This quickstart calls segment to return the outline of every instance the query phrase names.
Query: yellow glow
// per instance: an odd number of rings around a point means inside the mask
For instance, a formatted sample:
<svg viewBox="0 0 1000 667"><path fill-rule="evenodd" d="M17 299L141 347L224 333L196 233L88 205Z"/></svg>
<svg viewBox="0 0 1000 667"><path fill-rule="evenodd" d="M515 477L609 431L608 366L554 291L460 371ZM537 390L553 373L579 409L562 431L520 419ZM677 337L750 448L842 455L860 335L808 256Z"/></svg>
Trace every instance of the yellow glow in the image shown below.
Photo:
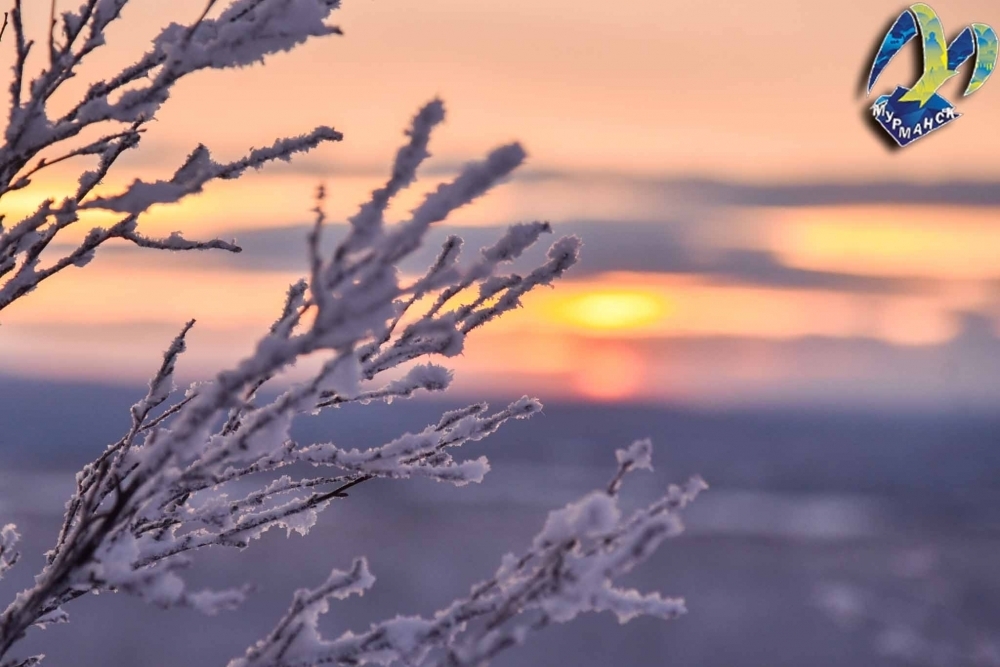
<svg viewBox="0 0 1000 667"><path fill-rule="evenodd" d="M932 344L946 341L953 333L953 312L961 307L961 294L939 293L925 295L876 297L823 290L797 290L714 284L693 276L676 276L619 272L603 274L587 280L567 281L554 290L527 296L524 309L506 315L493 325L494 332L511 334L515 331L561 335L575 334L598 338L632 338L688 336L727 336L786 340L806 336L845 337L867 336L911 344Z"/></svg>
<svg viewBox="0 0 1000 667"><path fill-rule="evenodd" d="M560 350L567 335L606 339L633 339L685 336L730 336L748 338L789 339L804 336L849 337L865 336L904 344L931 344L943 342L954 334L953 312L969 307L970 295L960 291L913 295L860 295L824 291L788 290L714 284L694 277L612 272L584 280L563 282L558 288L526 295L523 308L504 315L489 327L498 335L544 337L550 344L532 354L543 357L531 363L557 374L572 364L573 355ZM199 318L199 328L265 327L272 322L288 284L300 277L298 272L241 271L188 264L184 256L150 252L127 257L101 253L85 270L71 269L45 283L29 298L18 301L4 312L6 324L101 325L160 322L177 324L191 317ZM475 297L471 292L455 299L456 305ZM415 315L424 311L420 303L411 310Z"/></svg>
<svg viewBox="0 0 1000 667"><path fill-rule="evenodd" d="M787 210L771 212L768 217L773 223L774 249L788 262L798 267L882 275L923 276L946 278L992 278L997 273L997 259L1000 255L1000 231L993 210L985 210L922 206L895 206L891 207L852 207Z"/></svg>
<svg viewBox="0 0 1000 667"><path fill-rule="evenodd" d="M609 330L635 329L648 326L655 323L667 315L669 310L666 298L660 294L624 291L599 291L569 298L561 307L561 315L574 325L592 329Z"/></svg>

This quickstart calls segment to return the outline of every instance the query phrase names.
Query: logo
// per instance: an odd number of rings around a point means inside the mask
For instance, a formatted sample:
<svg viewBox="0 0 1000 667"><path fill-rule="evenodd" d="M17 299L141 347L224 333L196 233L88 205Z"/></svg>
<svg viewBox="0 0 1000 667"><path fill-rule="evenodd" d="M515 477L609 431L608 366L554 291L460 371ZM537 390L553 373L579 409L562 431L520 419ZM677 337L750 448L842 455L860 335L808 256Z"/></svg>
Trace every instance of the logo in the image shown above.
<svg viewBox="0 0 1000 667"><path fill-rule="evenodd" d="M880 74L898 52L919 32L922 38L923 52L923 72L911 89L898 85L893 93L877 97L871 108L875 121L902 147L946 125L962 115L956 112L954 106L936 92L944 83L959 73L959 67L974 56L974 69L964 93L965 97L979 89L992 74L998 55L998 40L996 32L986 24L974 23L964 29L950 44L946 44L942 22L928 5L918 2L902 13L889 30L876 54L868 81L867 90L869 95Z"/></svg>

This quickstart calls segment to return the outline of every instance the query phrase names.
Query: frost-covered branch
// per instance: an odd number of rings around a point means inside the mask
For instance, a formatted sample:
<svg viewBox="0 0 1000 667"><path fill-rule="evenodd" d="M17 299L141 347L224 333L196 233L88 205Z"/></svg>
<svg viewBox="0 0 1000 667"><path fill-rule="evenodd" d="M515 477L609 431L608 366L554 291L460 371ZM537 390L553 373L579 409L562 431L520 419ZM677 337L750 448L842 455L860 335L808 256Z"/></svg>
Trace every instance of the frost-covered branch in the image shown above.
<svg viewBox="0 0 1000 667"><path fill-rule="evenodd" d="M435 100L418 112L409 131L411 144L399 152L388 182L359 211L338 247L326 258L318 250L324 217L318 205L316 225L309 238L310 278L290 287L281 315L248 357L210 382L194 386L174 402L173 371L193 322L188 322L169 347L145 397L132 407L129 432L80 472L60 534L34 587L22 593L0 616L0 657L32 626L66 616L61 606L87 592L124 591L161 606L185 606L212 613L240 602L242 590L190 592L177 572L194 552L209 547L246 547L271 527L306 533L320 512L353 487L375 477L402 479L419 476L459 485L480 481L489 469L486 458L456 459L453 453L461 445L484 438L510 419L523 419L540 411L540 403L526 397L492 413L484 403L444 414L437 423L368 450L336 443L297 443L288 434L296 416L346 403L409 397L419 391L441 391L449 385L452 372L431 362L409 364L431 355L454 356L462 351L466 335L480 324L518 306L520 297L533 287L550 283L575 263L579 241L571 236L554 243L545 262L525 278L497 275L500 269L551 229L545 222L517 225L465 267L458 265L460 244L452 239L423 277L404 283L396 265L419 247L430 225L490 190L523 161L524 151L516 144L501 146L428 195L405 222L387 227L380 218L390 198L415 179L416 170L427 156L426 143L431 127L443 118L443 105ZM325 356L315 376L258 405L258 390L299 360L310 355ZM223 168L197 152L165 188L225 172ZM157 187L138 183L117 199L97 200L99 204L134 211L156 198ZM225 487L233 481L274 472L252 493L230 499ZM297 479L277 472L298 462L324 468L331 473ZM406 313L418 300L431 303L422 314Z"/></svg>
<svg viewBox="0 0 1000 667"><path fill-rule="evenodd" d="M298 137L278 140L269 148L255 149L240 159L223 165L212 160L206 147L199 145L172 178L149 183L137 180L119 195L96 196L93 189L103 181L122 154L138 146L145 128L169 97L172 87L182 78L200 70L240 67L263 61L269 55L294 48L309 38L340 34L339 29L325 22L340 0L235 0L216 18L207 17L216 0L208 2L203 12L189 25L171 24L160 33L147 53L109 79L93 83L66 113L51 118L48 101L92 53L105 44L106 28L118 19L129 0L87 0L76 10L54 15L48 39L48 63L25 88L26 67L34 42L25 37L21 0L16 0L10 17L15 37L14 75L10 87L10 114L0 150L0 202L7 193L28 187L39 171L76 158L97 158L96 167L81 172L75 192L59 200L41 200L33 213L7 226L0 215L0 310L34 289L42 281L70 266L83 266L91 260L97 248L110 239L122 239L142 247L175 250L221 249L239 253L239 246L222 240L194 241L175 233L165 239L151 239L138 232L138 223L154 204L177 203L214 180L235 178L250 168L257 169L274 160L286 160L325 142L342 140L342 134L324 125ZM43 253L65 229L79 222L81 212L97 209L124 214L117 224L91 230L74 250L43 265ZM84 132L101 134L97 139L80 139Z"/></svg>
<svg viewBox="0 0 1000 667"><path fill-rule="evenodd" d="M493 578L472 587L468 597L455 601L429 618L401 616L375 624L365 633L346 632L334 641L323 639L318 630L318 617L327 611L331 598L342 599L353 593L362 594L375 583L364 558L356 560L348 573L334 570L329 579L317 589L297 591L292 606L273 631L228 667L303 667L321 664L340 665L387 664L470 667L486 664L499 652L524 642L529 633L553 623L567 622L584 612L611 611L622 624L640 615L670 619L686 612L683 601L616 587L615 581L648 558L664 539L682 531L678 512L707 486L697 477L682 487L671 486L664 497L624 519L616 497L624 474L636 468L650 468L650 441L639 441L618 453L619 469L607 490L593 492L551 514L525 554L507 554Z"/></svg>
<svg viewBox="0 0 1000 667"><path fill-rule="evenodd" d="M13 567L19 559L20 555L14 548L19 538L19 536L13 524L8 524L0 528L0 579L2 579L5 573Z"/></svg>
<svg viewBox="0 0 1000 667"><path fill-rule="evenodd" d="M415 182L434 128L444 120L444 105L435 99L416 113L386 181L348 221L331 253L321 242L327 229L321 189L307 242L308 274L289 288L279 316L240 362L179 394L174 385L175 370L195 321L187 322L168 346L143 398L132 405L127 432L78 473L59 533L31 587L19 593L0 615L0 667L35 666L43 656L14 657L15 646L33 628L69 621L68 603L88 593L124 592L161 607L186 607L210 614L239 605L248 589L191 590L180 572L201 549L245 548L273 527L306 535L322 511L370 479L423 477L459 486L481 481L489 470L487 458L459 456L460 446L486 438L509 421L538 414L542 404L526 396L495 411L483 402L445 413L433 424L374 446L339 442L298 442L289 434L296 418L349 403L387 402L448 388L453 374L433 358L459 355L469 333L520 306L527 292L560 278L577 260L581 241L573 236L557 239L540 265L524 275L506 272L508 265L552 230L546 221L513 224L501 238L463 262L461 238L450 236L423 276L404 280L398 266L421 246L430 227L502 183L526 158L519 143L500 146L427 195L400 224L388 225L384 216L394 198ZM130 0L84 0L77 10L52 15L41 72L30 79L26 66L34 43L25 36L21 0L15 0L10 22L15 52L8 121L0 154L0 196L28 187L37 174L55 165L88 158L97 164L81 174L71 195L39 202L34 212L8 226L0 215L0 311L67 266L85 266L103 243L116 238L153 250L240 249L230 241L190 241L179 233L151 239L138 226L152 206L179 202L206 186L343 137L328 126L248 152L233 162L217 162L200 143L169 178L134 182L115 193L94 192L124 153L136 147L175 83L195 71L246 66L312 38L340 33L326 21L340 0L233 0L212 19L217 0L209 0L191 24L166 26L143 57L107 80L96 82L62 115L51 117L48 101L104 41L104 34ZM388 663L478 666L551 622L565 622L586 611L613 611L623 623L636 615L677 616L684 602L616 587L616 582L682 528L677 514L705 485L698 479L668 490L661 499L625 518L617 503L622 480L634 469L650 469L651 444L640 440L617 454L618 468L608 485L553 513L523 556L507 555L495 576L431 618L396 618L327 642L315 625L331 599L362 593L375 582L363 558L314 590L298 591L290 610L272 632L232 666ZM118 214L118 222L92 230L67 254L43 265L44 251L90 210ZM271 382L305 359L318 361L314 374L267 399L261 395ZM0 529L0 577L16 564L18 534L10 524Z"/></svg>

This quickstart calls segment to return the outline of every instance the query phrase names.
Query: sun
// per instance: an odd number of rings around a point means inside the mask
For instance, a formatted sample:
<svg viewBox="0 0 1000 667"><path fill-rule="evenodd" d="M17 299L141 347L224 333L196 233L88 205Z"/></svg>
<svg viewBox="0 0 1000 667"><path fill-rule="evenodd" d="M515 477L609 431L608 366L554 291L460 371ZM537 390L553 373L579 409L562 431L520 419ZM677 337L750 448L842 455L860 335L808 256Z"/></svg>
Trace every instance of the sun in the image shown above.
<svg viewBox="0 0 1000 667"><path fill-rule="evenodd" d="M569 323L585 329L605 331L618 331L641 328L654 324L668 314L669 309L666 300L660 295L644 292L627 290L604 290L570 297L561 305L559 314Z"/></svg>

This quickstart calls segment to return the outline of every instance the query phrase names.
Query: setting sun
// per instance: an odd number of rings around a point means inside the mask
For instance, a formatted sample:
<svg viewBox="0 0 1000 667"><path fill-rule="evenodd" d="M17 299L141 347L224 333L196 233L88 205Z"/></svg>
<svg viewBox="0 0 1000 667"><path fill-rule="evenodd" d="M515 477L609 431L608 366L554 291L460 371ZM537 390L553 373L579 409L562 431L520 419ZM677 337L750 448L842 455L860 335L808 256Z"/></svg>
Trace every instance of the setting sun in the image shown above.
<svg viewBox="0 0 1000 667"><path fill-rule="evenodd" d="M661 295L629 291L603 291L584 294L571 298L562 305L560 314L573 324L589 329L608 330L617 330L632 329L652 325L667 314L669 310L667 302Z"/></svg>

